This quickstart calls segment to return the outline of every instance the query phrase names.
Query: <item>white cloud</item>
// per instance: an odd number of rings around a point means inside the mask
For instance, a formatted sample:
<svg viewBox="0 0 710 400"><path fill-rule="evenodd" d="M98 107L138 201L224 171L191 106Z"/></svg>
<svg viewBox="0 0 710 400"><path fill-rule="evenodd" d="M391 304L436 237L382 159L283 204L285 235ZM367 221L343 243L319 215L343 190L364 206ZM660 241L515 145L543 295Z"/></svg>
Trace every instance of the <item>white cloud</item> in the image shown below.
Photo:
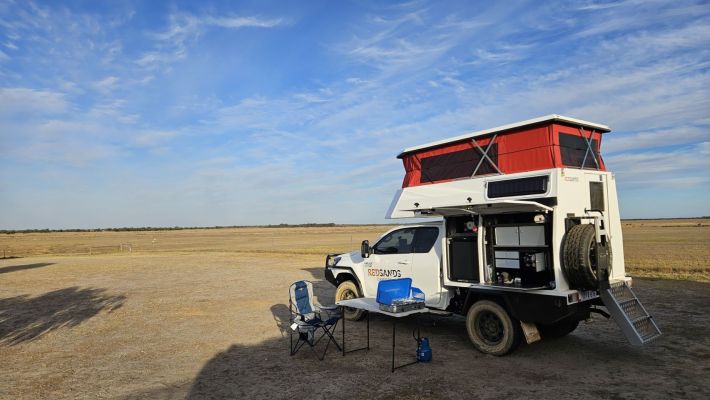
<svg viewBox="0 0 710 400"><path fill-rule="evenodd" d="M70 104L62 93L45 90L39 90L28 88L0 88L0 114L4 114L8 115L32 113L51 114L63 113L69 109Z"/></svg>
<svg viewBox="0 0 710 400"><path fill-rule="evenodd" d="M474 20L466 20L450 17L434 22L430 21L431 17L426 8L420 8L391 18L375 17L371 18L371 23L361 28L362 32L352 40L340 49L354 61L375 67L389 76L405 70L421 70L426 68L454 47L460 45L462 37L470 37L488 24L484 15Z"/></svg>
<svg viewBox="0 0 710 400"><path fill-rule="evenodd" d="M479 48L474 51L475 60L470 63L476 64L487 63L507 63L524 59L530 54L534 46L529 44L499 44L487 49Z"/></svg>
<svg viewBox="0 0 710 400"><path fill-rule="evenodd" d="M156 52L149 52L143 54L139 59L134 62L139 65L144 66L148 66L154 64L165 61L166 57L160 53Z"/></svg>
<svg viewBox="0 0 710 400"><path fill-rule="evenodd" d="M224 16L204 15L200 16L186 13L174 13L169 16L170 25L167 30L152 34L153 38L157 39L156 50L144 53L135 63L145 67L154 68L186 58L189 44L200 36L209 28L219 28L235 30L249 28L273 28L286 25L286 20L282 18L264 19L251 16Z"/></svg>
<svg viewBox="0 0 710 400"><path fill-rule="evenodd" d="M120 152L118 148L109 144L61 140L56 142L36 143L29 147L22 149L28 159L34 158L41 161L55 162L60 161L78 168L88 167L96 161L108 159L116 157Z"/></svg>
<svg viewBox="0 0 710 400"><path fill-rule="evenodd" d="M280 18L272 19L262 19L254 17L240 17L236 16L228 17L220 17L208 16L204 17L188 16L187 18L192 21L196 25L214 26L231 29L248 28L272 28L284 24L284 19Z"/></svg>
<svg viewBox="0 0 710 400"><path fill-rule="evenodd" d="M581 11L596 10L602 10L606 9L619 7L625 4L630 2L617 1L613 2L606 2L602 3L591 1L593 2L580 2L584 3L576 8Z"/></svg>
<svg viewBox="0 0 710 400"><path fill-rule="evenodd" d="M132 141L137 145L143 147L151 147L163 144L178 136L179 133L177 131L165 130L148 130L144 131L140 131L133 137Z"/></svg>
<svg viewBox="0 0 710 400"><path fill-rule="evenodd" d="M110 76L105 78L94 83L93 85L98 91L106 93L112 91L116 86L120 79L115 76Z"/></svg>
<svg viewBox="0 0 710 400"><path fill-rule="evenodd" d="M658 151L626 153L621 153L605 157L606 166L615 172L620 182L627 188L646 188L655 187L662 188L668 185L690 187L710 182L710 176L705 172L710 170L710 158L704 156L704 152L707 151L707 145L703 143L697 145L664 152Z"/></svg>
<svg viewBox="0 0 710 400"><path fill-rule="evenodd" d="M648 131L626 134L620 134L614 133L604 137L602 151L606 153L613 153L634 150L663 147L667 148L690 143L696 143L703 140L710 140L710 126L704 126L700 127L692 126L678 126L652 131Z"/></svg>
<svg viewBox="0 0 710 400"><path fill-rule="evenodd" d="M661 26L679 18L688 17L693 17L707 13L710 9L706 4L698 5L686 1L664 2L656 2L649 7L648 2L638 1L624 1L613 7L586 7L587 13L581 14L580 22L584 24L584 28L577 32L574 36L581 37L615 34L621 34L631 31L639 30L656 25Z"/></svg>

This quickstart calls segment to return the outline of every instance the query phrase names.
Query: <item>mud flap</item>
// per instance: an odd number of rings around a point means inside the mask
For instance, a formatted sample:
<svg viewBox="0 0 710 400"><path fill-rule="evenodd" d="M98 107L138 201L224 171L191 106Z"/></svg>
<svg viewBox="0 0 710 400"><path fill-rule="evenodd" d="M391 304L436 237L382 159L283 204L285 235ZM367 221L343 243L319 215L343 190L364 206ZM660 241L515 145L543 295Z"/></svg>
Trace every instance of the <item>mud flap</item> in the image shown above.
<svg viewBox="0 0 710 400"><path fill-rule="evenodd" d="M523 330L527 344L530 344L535 342L541 340L541 336L537 328L536 324L529 322L520 321L522 330Z"/></svg>

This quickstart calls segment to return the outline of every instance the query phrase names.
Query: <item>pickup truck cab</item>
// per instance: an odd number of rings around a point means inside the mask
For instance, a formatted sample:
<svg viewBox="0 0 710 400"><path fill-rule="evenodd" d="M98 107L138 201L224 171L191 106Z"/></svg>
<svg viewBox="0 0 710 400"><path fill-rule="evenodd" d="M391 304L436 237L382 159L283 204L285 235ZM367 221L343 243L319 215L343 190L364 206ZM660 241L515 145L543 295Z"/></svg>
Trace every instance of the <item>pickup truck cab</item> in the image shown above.
<svg viewBox="0 0 710 400"><path fill-rule="evenodd" d="M390 279L410 277L425 294L426 307L444 309L448 306L449 296L448 290L443 287L441 277L443 230L443 221L405 226L400 226L385 232L370 249L370 254L355 252L332 256L329 261L332 265L326 268L326 276L329 282L339 287L336 297L339 301L350 295L357 297L376 297L378 282L383 279ZM348 284L341 286L344 281L354 281L357 292ZM348 317L353 317L351 310Z"/></svg>

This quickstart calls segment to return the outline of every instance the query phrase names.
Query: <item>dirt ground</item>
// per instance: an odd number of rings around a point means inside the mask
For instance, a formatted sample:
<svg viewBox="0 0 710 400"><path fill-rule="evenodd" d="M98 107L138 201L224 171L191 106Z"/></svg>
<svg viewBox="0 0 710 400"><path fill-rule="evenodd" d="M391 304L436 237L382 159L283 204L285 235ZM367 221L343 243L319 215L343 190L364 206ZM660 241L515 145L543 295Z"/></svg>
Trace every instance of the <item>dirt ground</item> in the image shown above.
<svg viewBox="0 0 710 400"><path fill-rule="evenodd" d="M361 239L374 239L381 227L347 227L343 228L152 232L121 232L7 235L0 238L0 245L34 255L0 261L0 399L60 399L93 398L127 399L318 398L578 398L651 399L710 398L710 283L669 280L635 279L636 292L665 334L658 341L642 348L631 347L613 322L596 315L568 337L525 345L509 356L498 358L479 354L468 342L463 318L424 316L420 321L421 332L431 340L433 363L414 365L390 374L391 321L374 315L371 321L371 351L341 355L331 349L322 363L306 348L291 358L288 353L288 286L298 279L311 279L321 303L332 303L334 288L324 280L322 266L327 249L355 248ZM414 318L398 324L398 361L413 360L415 344L410 335L416 324ZM75 255L67 249L106 246L116 249L118 243L130 243L133 250ZM364 323L347 323L348 346L356 346L364 342ZM699 263L707 270L707 242L698 255Z"/></svg>

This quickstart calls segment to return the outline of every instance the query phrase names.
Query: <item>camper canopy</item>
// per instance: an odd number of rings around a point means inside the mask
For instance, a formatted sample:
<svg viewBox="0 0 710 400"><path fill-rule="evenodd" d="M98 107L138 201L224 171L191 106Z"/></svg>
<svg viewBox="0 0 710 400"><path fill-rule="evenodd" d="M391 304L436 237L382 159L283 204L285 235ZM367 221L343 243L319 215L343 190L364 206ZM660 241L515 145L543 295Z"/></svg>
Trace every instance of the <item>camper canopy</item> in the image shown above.
<svg viewBox="0 0 710 400"><path fill-rule="evenodd" d="M546 116L481 131L473 132L447 139L405 149L398 156L403 162L406 173L402 186L404 188L493 174L506 174L556 168L579 168L605 171L605 166L600 153L601 135L611 131L608 126L553 114Z"/></svg>

